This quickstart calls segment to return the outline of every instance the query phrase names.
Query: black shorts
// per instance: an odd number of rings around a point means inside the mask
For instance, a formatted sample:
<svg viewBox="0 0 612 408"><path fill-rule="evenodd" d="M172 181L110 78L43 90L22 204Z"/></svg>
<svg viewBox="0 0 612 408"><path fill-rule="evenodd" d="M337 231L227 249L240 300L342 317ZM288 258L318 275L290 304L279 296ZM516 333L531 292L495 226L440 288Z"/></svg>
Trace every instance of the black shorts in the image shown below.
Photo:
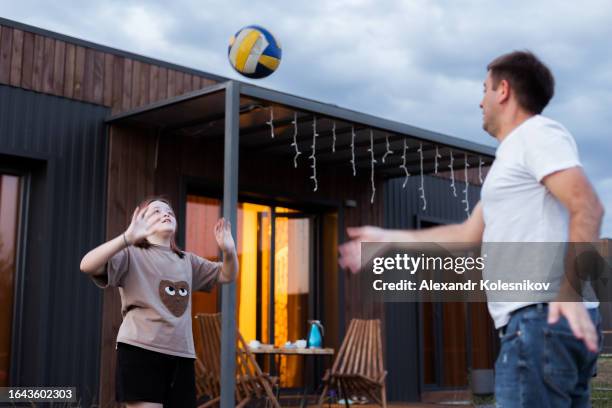
<svg viewBox="0 0 612 408"><path fill-rule="evenodd" d="M171 408L175 407L188 408L196 408L196 397L194 363L194 359L175 356L160 353L123 343L117 343L116 394L117 402L151 402L163 404L164 408Z"/></svg>

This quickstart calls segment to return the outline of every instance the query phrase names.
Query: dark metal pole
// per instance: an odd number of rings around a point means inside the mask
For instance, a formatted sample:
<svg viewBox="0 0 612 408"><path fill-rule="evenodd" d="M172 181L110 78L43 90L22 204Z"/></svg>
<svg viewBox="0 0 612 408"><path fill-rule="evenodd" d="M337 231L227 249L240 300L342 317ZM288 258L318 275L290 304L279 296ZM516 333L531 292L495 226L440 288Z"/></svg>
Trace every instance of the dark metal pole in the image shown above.
<svg viewBox="0 0 612 408"><path fill-rule="evenodd" d="M269 295L268 304L268 339L270 344L275 344L275 325L274 327L275 319L275 264L276 242L276 206L271 207L270 220L271 231L270 246L270 252L269 271L270 269L268 291ZM280 375L277 370L279 370L282 356L279 356L279 362L278 367L275 359L272 359L272 372L279 375L280 380Z"/></svg>
<svg viewBox="0 0 612 408"><path fill-rule="evenodd" d="M225 139L224 144L223 217L231 222L231 229L232 235L236 240L237 216L238 175L239 119L239 107L240 91L238 82L229 81L226 88L225 101ZM236 336L236 284L233 282L222 286L222 322L221 345L221 408L231 408L235 406L234 392L235 388Z"/></svg>

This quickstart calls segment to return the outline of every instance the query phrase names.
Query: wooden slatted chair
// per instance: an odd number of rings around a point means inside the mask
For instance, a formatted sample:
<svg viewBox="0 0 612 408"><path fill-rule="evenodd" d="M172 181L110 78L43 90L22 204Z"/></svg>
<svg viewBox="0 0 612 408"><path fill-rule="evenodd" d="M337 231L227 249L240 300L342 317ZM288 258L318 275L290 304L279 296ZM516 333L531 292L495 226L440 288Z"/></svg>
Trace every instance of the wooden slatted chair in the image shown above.
<svg viewBox="0 0 612 408"><path fill-rule="evenodd" d="M324 387L318 402L320 408L325 401L327 393L330 389L335 389L348 407L348 398L361 398L365 397L383 407L387 408L385 379L387 372L384 370L380 319L370 320L352 319L345 337L331 369L326 372L323 378Z"/></svg>
<svg viewBox="0 0 612 408"><path fill-rule="evenodd" d="M196 321L197 343L196 350L196 387L198 399L204 396L208 397L208 401L200 405L199 408L206 408L220 403L220 387L221 369L220 365L221 345L221 336L220 313L216 314L196 314ZM236 384L235 395L237 407L242 407L250 401L264 398L267 406L281 408L273 392L273 387L277 385L277 378L270 376L262 371L241 334L237 330L236 363Z"/></svg>

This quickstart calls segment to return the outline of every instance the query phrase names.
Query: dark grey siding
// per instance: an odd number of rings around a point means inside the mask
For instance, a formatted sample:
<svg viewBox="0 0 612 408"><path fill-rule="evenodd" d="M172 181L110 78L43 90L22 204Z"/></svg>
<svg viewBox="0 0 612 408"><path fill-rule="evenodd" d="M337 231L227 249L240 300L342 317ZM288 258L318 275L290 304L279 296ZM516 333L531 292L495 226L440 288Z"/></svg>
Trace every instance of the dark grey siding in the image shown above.
<svg viewBox="0 0 612 408"><path fill-rule="evenodd" d="M604 335L604 340L602 352L608 354L612 353L612 303L608 302L600 302L600 311L602 320L601 327L602 331L607 332Z"/></svg>
<svg viewBox="0 0 612 408"><path fill-rule="evenodd" d="M384 226L388 228L411 229L419 227L419 220L444 224L461 222L466 219L465 206L462 202L465 183L456 181L457 198L453 196L449 180L436 177L424 176L424 187L427 206L423 211L419 192L420 176L410 176L405 188L403 188L404 178L392 179L385 182L384 201ZM385 341L388 399L392 401L418 401L420 397L419 361L420 357L418 308L416 303L386 303L385 308ZM469 185L468 197L472 209L479 199L480 187Z"/></svg>
<svg viewBox="0 0 612 408"><path fill-rule="evenodd" d="M26 191L24 213L21 218L22 232L20 253L21 261L16 277L10 379L12 385L53 385L76 386L84 407L95 401L98 388L102 293L79 270L79 261L86 251L103 241L106 188L106 141L104 119L109 113L108 108L0 85L0 170L24 175Z"/></svg>

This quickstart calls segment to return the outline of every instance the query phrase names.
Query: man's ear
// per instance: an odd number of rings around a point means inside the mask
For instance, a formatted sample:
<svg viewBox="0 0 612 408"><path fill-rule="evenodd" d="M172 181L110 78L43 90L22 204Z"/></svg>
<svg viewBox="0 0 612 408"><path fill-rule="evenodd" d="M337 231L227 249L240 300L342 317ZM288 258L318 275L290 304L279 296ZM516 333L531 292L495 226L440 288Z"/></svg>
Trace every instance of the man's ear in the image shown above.
<svg viewBox="0 0 612 408"><path fill-rule="evenodd" d="M498 102L503 104L509 100L511 90L509 82L505 79L501 79L498 85Z"/></svg>

